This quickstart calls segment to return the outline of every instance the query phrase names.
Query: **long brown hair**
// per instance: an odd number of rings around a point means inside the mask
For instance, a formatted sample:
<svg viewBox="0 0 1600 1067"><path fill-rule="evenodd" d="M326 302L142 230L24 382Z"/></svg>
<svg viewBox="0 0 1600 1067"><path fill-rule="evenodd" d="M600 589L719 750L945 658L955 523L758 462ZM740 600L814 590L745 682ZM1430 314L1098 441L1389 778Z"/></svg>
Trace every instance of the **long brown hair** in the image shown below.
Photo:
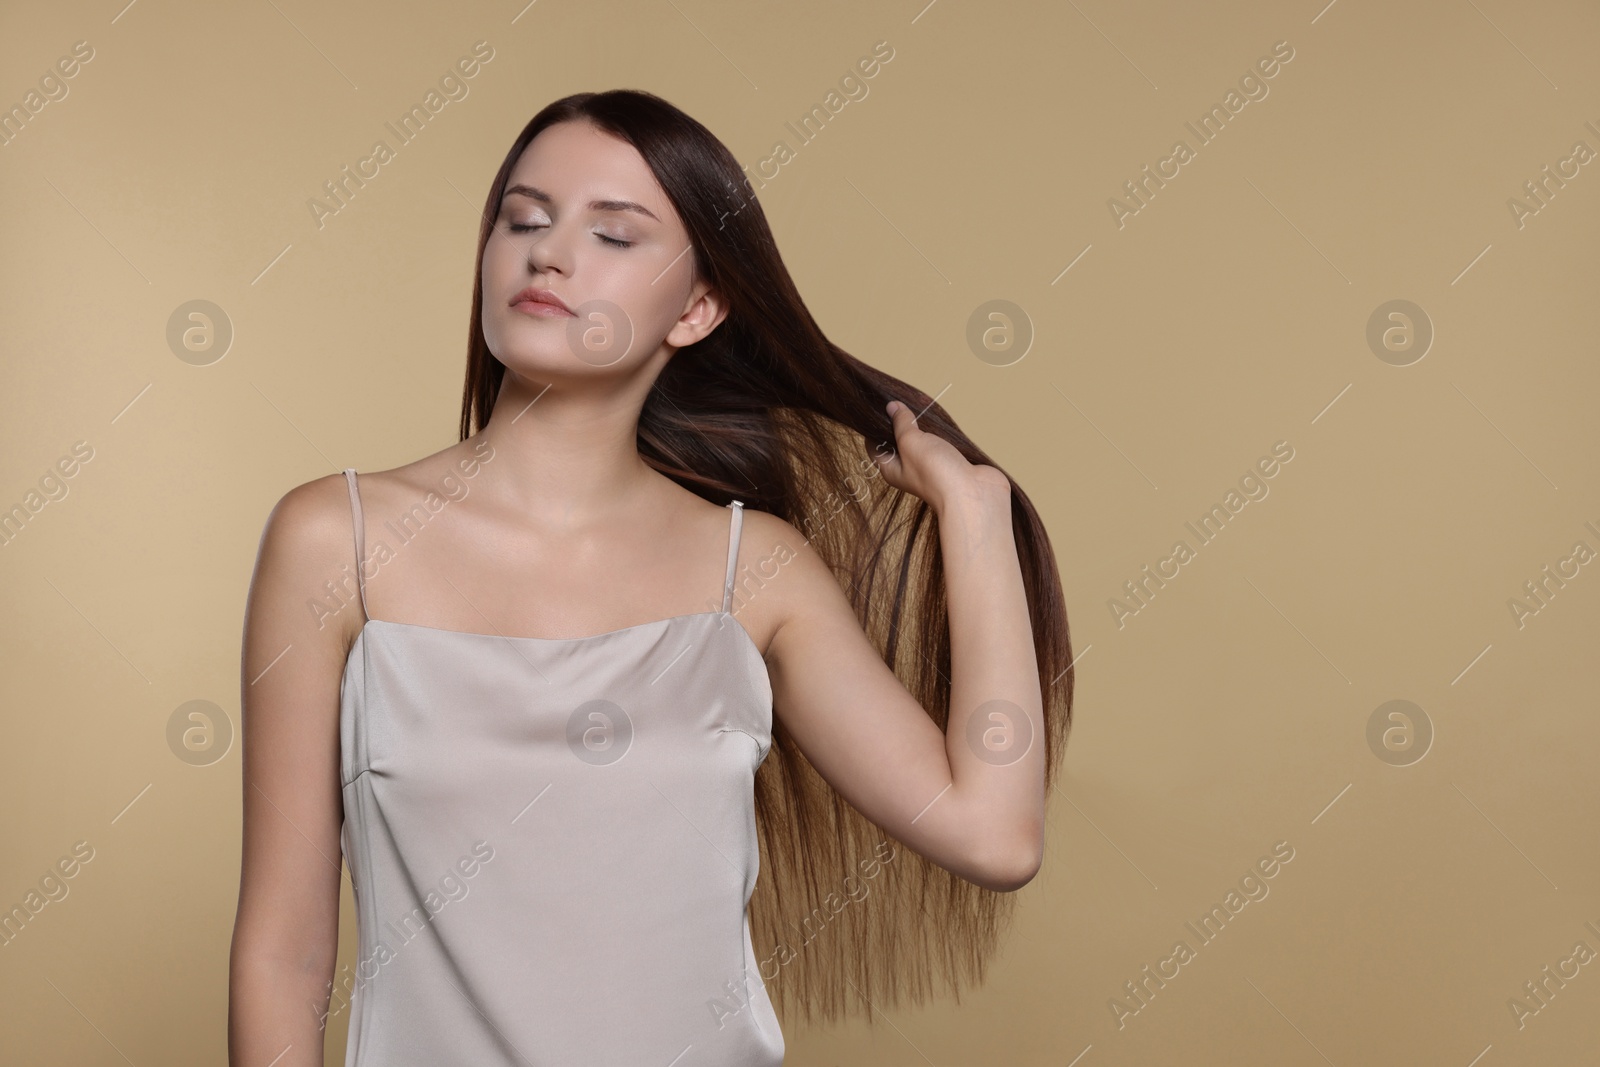
<svg viewBox="0 0 1600 1067"><path fill-rule="evenodd" d="M731 310L710 336L673 354L641 407L636 445L643 460L681 485L719 505L736 498L794 524L835 573L872 643L942 731L949 718L950 644L936 519L929 504L872 476L867 450L893 447L887 400L897 398L919 414L918 427L951 442L970 462L996 465L926 393L857 359L831 342L811 316L782 260L767 222L733 154L702 124L655 95L633 89L570 95L540 110L513 142L488 192L478 243L460 434L463 441L487 424L506 369L488 350L481 327L482 260L510 174L529 141L552 123L584 120L632 145L643 157L687 228L698 276L721 293ZM981 982L1016 897L981 888L891 841L830 787L774 720L772 745L754 784L762 874L751 900L751 933L762 977L779 1015L829 1021L902 1002L919 1004L935 993L936 975L958 996L963 984ZM1012 519L1031 620L1044 703L1047 793L1056 777L1070 727L1074 673L1065 603L1049 538L1030 500L1012 480Z"/></svg>

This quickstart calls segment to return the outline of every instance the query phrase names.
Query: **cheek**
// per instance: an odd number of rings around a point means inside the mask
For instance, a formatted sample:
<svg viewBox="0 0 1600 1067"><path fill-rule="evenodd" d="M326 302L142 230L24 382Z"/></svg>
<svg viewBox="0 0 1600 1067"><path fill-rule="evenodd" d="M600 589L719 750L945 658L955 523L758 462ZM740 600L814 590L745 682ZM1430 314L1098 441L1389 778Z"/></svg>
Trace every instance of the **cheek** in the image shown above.
<svg viewBox="0 0 1600 1067"><path fill-rule="evenodd" d="M503 241L493 237L484 252L481 264L482 305L479 325L492 351L498 351L503 343L509 311L506 305L510 292L519 288L518 261L514 250Z"/></svg>
<svg viewBox="0 0 1600 1067"><path fill-rule="evenodd" d="M664 336L683 312L692 282L691 272L686 267L687 256L668 267L657 259L641 257L629 263L616 265L614 274L608 281L616 295L611 298L628 307L643 327Z"/></svg>
<svg viewBox="0 0 1600 1067"><path fill-rule="evenodd" d="M599 258L588 265L588 269L575 279L576 295L586 302L623 309L638 332L665 334L681 310L681 294L671 271L662 276L660 264L633 257Z"/></svg>
<svg viewBox="0 0 1600 1067"><path fill-rule="evenodd" d="M662 283L647 289L632 306L639 331L657 344L672 330L683 311L683 300L686 295L677 292L676 287L663 288L667 279L663 279Z"/></svg>
<svg viewBox="0 0 1600 1067"><path fill-rule="evenodd" d="M484 250L481 267L486 290L493 281L497 282L508 276L517 259L516 248L509 242L496 235L492 235Z"/></svg>

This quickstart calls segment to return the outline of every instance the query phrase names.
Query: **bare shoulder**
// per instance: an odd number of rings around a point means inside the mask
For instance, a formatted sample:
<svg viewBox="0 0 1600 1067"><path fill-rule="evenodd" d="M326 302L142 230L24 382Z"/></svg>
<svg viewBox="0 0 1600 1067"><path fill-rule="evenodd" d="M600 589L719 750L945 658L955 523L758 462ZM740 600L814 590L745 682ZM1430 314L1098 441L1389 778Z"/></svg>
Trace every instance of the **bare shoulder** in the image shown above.
<svg viewBox="0 0 1600 1067"><path fill-rule="evenodd" d="M352 508L347 480L343 473L334 473L297 485L283 494L269 513L262 531L250 596L249 618L255 626L270 624L272 631L309 637L308 631L326 632L333 625L343 645L348 646L363 622L360 610L342 611L338 600L329 601L328 582L336 589L347 585L353 594L357 562Z"/></svg>
<svg viewBox="0 0 1600 1067"><path fill-rule="evenodd" d="M495 448L481 432L466 440L454 443L436 452L399 466L383 470L358 473L358 479L364 503L369 489L376 500L402 493L408 500L418 500L433 496L443 499L455 499L465 494L467 483L477 476L485 465L491 463L495 457Z"/></svg>
<svg viewBox="0 0 1600 1067"><path fill-rule="evenodd" d="M336 542L353 550L351 503L346 476L341 472L320 477L293 487L281 496L268 515L262 535L262 551L302 558L332 555Z"/></svg>
<svg viewBox="0 0 1600 1067"><path fill-rule="evenodd" d="M837 577L824 559L810 546L806 537L788 521L767 512L746 508L735 591L736 599L747 603L764 631L770 636L769 652L781 648L783 632L798 620L825 620L833 624L859 624Z"/></svg>

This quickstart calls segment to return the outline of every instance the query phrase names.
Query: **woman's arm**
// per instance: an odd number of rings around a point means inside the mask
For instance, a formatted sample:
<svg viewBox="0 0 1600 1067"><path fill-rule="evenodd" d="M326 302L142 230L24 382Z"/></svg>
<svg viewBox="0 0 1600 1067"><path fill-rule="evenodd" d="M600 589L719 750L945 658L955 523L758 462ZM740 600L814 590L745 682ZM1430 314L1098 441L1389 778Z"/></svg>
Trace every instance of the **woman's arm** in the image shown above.
<svg viewBox="0 0 1600 1067"><path fill-rule="evenodd" d="M947 443L917 429L909 411L901 405L893 414L899 454L880 467L889 484L927 499L937 514L951 632L951 705L948 728L942 733L873 648L831 571L815 552L802 548L780 573L782 614L769 650L775 710L808 759L838 793L885 831L942 867L991 890L1012 891L1031 881L1042 860L1044 829L1043 704L1029 612L1012 531L1010 485L1002 471L969 463ZM768 515L759 536L798 544L803 540L793 527Z"/></svg>
<svg viewBox="0 0 1600 1067"><path fill-rule="evenodd" d="M319 619L309 605L328 596L323 584L354 572L355 546L345 478L335 475L298 486L279 500L264 528L246 611L242 658L243 834L240 890L230 963L228 1062L234 1067L319 1067L323 1062L323 1031L336 955L341 865L340 832L343 818L339 752L339 688L347 650L361 624L359 603L351 603L330 619Z"/></svg>

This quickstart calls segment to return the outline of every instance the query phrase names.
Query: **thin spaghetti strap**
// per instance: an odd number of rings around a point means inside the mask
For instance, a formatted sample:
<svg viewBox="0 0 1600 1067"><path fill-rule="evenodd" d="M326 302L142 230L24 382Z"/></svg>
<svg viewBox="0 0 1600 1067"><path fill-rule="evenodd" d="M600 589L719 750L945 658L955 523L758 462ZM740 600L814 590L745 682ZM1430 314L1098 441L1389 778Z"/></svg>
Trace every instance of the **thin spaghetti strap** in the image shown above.
<svg viewBox="0 0 1600 1067"><path fill-rule="evenodd" d="M729 549L722 612L727 613L731 606L735 575L735 570L742 524L742 515L743 501L733 500L729 505L732 511Z"/></svg>
<svg viewBox="0 0 1600 1067"><path fill-rule="evenodd" d="M364 618L370 618L366 606L364 577L362 567L364 560L364 522L357 485L357 471L353 468L347 468L343 472L347 479L350 496L354 527L354 540L356 551L358 589Z"/></svg>

